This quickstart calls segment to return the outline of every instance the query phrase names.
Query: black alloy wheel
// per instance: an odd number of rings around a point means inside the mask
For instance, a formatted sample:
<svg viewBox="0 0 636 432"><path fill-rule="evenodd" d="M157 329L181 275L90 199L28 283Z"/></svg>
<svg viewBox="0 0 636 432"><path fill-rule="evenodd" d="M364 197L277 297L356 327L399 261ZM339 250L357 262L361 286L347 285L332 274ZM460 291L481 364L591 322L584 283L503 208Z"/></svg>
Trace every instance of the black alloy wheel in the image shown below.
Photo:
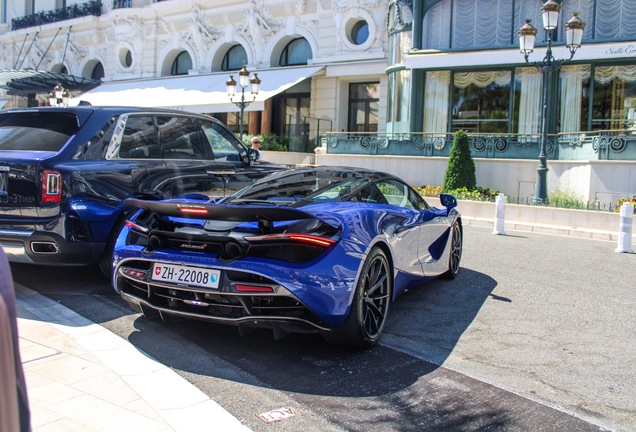
<svg viewBox="0 0 636 432"><path fill-rule="evenodd" d="M349 314L344 323L330 332L323 333L323 337L329 342L342 345L365 348L375 345L382 335L389 310L391 299L393 279L388 261L383 251L379 248L374 248L367 257L359 278Z"/></svg>
<svg viewBox="0 0 636 432"><path fill-rule="evenodd" d="M452 279L456 278L458 273L460 269L460 265L462 253L463 241L462 234L462 230L460 225L458 221L455 221L452 228L452 236L450 245L449 262L448 271L444 274L447 278Z"/></svg>

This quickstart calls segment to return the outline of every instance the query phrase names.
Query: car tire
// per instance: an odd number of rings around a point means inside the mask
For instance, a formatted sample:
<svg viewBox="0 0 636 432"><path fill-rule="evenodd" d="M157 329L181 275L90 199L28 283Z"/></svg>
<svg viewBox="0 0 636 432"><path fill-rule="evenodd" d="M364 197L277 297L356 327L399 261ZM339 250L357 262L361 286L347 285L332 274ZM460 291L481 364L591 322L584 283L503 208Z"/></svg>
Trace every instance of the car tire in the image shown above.
<svg viewBox="0 0 636 432"><path fill-rule="evenodd" d="M390 306L393 287L393 281L391 269L387 257L380 247L376 247L368 254L359 277L349 314L342 325L322 334L326 341L331 343L359 348L368 348L374 346L380 338L384 329Z"/></svg>
<svg viewBox="0 0 636 432"><path fill-rule="evenodd" d="M127 216L123 214L118 217L113 226L110 233L103 253L98 262L100 269L106 278L110 280L112 276L112 259L116 242L121 230L124 228Z"/></svg>
<svg viewBox="0 0 636 432"><path fill-rule="evenodd" d="M448 270L442 275L448 279L455 279L459 272L463 246L463 233L459 222L455 221L452 227L450 247Z"/></svg>

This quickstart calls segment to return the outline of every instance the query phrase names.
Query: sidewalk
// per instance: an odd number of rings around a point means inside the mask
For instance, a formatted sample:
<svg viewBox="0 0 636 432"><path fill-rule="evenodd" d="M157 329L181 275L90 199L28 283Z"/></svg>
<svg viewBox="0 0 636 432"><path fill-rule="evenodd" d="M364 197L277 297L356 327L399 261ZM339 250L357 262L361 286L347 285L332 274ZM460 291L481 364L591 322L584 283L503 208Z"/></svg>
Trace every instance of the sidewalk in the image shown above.
<svg viewBox="0 0 636 432"><path fill-rule="evenodd" d="M75 432L84 431L113 432L161 432L198 431L246 432L250 430L202 392L177 374L118 336L58 303L16 283L20 350L27 384L33 432Z"/></svg>

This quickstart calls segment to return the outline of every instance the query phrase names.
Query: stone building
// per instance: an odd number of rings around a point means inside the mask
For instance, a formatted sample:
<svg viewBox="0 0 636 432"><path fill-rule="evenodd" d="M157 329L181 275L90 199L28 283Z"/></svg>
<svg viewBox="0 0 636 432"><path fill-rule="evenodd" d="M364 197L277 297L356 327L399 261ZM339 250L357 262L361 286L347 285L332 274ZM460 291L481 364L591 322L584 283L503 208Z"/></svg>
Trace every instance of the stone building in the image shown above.
<svg viewBox="0 0 636 432"><path fill-rule="evenodd" d="M260 91L244 117L245 130L254 133L314 138L328 131L384 131L386 126L387 98L387 4L385 0L205 0L194 1L112 0L77 3L73 0L0 0L0 67L4 72L34 70L52 73L23 79L23 86L10 86L0 76L0 87L5 89L0 102L8 107L47 104L46 80L55 80L60 72L83 80L65 80L72 93L94 104L166 107L215 115L235 130L239 129L238 108L229 100L225 83L232 74L238 82L237 71L244 66L262 81ZM97 84L102 84L85 94L86 89ZM37 81L41 87L27 85ZM252 100L248 87L246 98Z"/></svg>

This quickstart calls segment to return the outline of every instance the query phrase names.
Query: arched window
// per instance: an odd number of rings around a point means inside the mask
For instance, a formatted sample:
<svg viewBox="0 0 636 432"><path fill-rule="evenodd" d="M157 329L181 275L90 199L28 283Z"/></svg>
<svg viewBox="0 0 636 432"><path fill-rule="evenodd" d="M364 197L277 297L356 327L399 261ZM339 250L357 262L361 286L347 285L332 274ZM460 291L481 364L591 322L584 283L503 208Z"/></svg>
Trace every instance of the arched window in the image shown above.
<svg viewBox="0 0 636 432"><path fill-rule="evenodd" d="M94 67L91 74L91 79L99 81L100 80L105 76L103 65L99 61Z"/></svg>
<svg viewBox="0 0 636 432"><path fill-rule="evenodd" d="M68 70L67 70L66 66L62 66L60 70L60 73L63 74L68 74Z"/></svg>
<svg viewBox="0 0 636 432"><path fill-rule="evenodd" d="M286 45L282 52L280 60L280 66L306 65L308 61L312 56L311 48L307 40L303 38L296 38Z"/></svg>
<svg viewBox="0 0 636 432"><path fill-rule="evenodd" d="M243 66L247 64L247 55L245 50L243 46L238 44L230 48L226 53L222 61L221 70L226 71L236 70L240 70Z"/></svg>
<svg viewBox="0 0 636 432"><path fill-rule="evenodd" d="M191 68L192 70L192 61L190 56L187 51L183 51L176 57L173 63L171 71L171 75L186 75Z"/></svg>

